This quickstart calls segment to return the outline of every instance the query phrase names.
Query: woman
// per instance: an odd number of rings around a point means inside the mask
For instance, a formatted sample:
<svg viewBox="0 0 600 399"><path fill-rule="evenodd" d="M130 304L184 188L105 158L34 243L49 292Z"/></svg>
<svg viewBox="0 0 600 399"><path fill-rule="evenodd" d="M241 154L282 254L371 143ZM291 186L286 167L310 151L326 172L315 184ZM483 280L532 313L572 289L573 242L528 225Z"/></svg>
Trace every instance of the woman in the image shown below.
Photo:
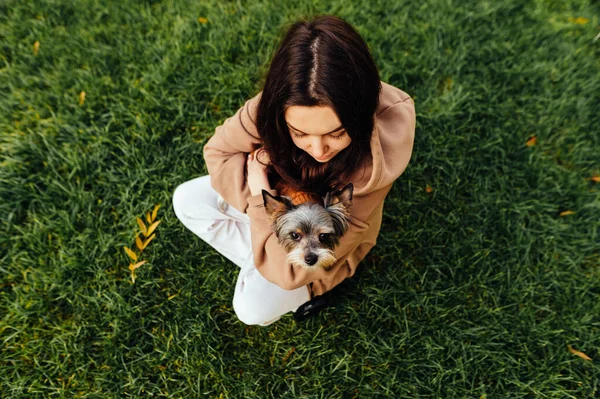
<svg viewBox="0 0 600 399"><path fill-rule="evenodd" d="M234 293L233 306L238 318L246 324L269 325L286 313L311 304L322 295L355 273L358 264L375 244L380 230L384 200L393 183L405 170L412 152L415 127L414 102L404 91L382 82L366 43L351 25L334 16L321 16L309 21L298 21L290 27L273 58L262 90L219 127L204 147L204 156L209 174L184 183L175 190L173 201L175 213L182 223L241 268ZM268 170L277 174L285 184L296 189L321 195L352 182L354 189L350 227L335 250L336 264L330 269L309 270L286 263L286 254L271 229L263 204L262 190L278 194L269 183Z"/></svg>

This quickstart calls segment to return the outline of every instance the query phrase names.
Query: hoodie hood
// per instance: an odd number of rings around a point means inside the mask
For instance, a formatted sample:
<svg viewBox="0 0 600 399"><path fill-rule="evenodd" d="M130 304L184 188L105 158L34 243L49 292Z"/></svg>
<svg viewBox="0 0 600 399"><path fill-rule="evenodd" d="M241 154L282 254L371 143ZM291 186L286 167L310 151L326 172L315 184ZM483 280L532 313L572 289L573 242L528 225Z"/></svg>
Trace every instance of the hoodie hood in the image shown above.
<svg viewBox="0 0 600 399"><path fill-rule="evenodd" d="M414 103L408 94L397 88L386 83L382 82L382 87L379 106L375 116L375 121L371 141L371 156L365 160L364 167L358 171L353 180L354 186L354 195L358 196L365 195L391 185L404 171L411 157L414 140L416 119Z"/></svg>

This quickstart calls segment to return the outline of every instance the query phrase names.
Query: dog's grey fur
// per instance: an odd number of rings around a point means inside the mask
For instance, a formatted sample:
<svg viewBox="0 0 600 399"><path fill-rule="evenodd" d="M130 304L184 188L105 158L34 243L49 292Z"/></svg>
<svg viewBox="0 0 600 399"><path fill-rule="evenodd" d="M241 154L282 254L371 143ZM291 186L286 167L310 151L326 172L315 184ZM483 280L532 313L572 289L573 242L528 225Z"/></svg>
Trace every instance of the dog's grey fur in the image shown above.
<svg viewBox="0 0 600 399"><path fill-rule="evenodd" d="M323 200L323 204L308 202L298 205L294 205L289 197L270 195L266 190L262 192L265 208L271 218L273 230L278 238L279 242L288 253L287 260L295 265L311 269L321 267L326 269L335 264L336 260L334 249L339 243L340 238L345 234L349 227L349 221L352 199L353 186L351 183L337 193L328 193Z"/></svg>

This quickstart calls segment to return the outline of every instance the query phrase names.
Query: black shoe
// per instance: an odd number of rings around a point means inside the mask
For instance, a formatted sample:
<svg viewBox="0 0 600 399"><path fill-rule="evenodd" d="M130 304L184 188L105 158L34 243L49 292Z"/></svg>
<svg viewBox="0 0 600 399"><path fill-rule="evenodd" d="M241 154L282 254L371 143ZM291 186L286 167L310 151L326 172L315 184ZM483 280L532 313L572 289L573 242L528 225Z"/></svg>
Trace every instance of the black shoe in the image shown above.
<svg viewBox="0 0 600 399"><path fill-rule="evenodd" d="M307 302L302 305L295 311L294 316L295 321L301 321L305 320L314 315L318 314L320 311L329 306L329 302L324 296L320 295L313 298L313 299Z"/></svg>

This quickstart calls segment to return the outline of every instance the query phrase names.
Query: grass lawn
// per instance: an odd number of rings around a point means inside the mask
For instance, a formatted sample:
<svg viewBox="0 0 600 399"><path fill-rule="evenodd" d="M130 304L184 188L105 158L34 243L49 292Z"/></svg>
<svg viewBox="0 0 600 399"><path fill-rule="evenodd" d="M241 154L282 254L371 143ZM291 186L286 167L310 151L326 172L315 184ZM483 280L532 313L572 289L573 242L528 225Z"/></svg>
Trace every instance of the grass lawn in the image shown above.
<svg viewBox="0 0 600 399"><path fill-rule="evenodd" d="M600 398L600 181L600 121L600 3L590 0L407 1L280 1L3 0L0 7L0 398L196 398ZM186 229L172 213L171 194L180 183L206 173L201 148L217 127L257 91L283 24L317 13L336 14L356 26L371 48L383 80L404 90L414 98L417 111L416 141L410 165L386 199L383 228L377 245L353 277L337 287L333 306L306 322L296 323L290 313L269 327L247 326L237 320L231 304L238 269ZM125 246L136 250L137 218L145 220L158 203L156 236L140 255L134 283Z"/></svg>

